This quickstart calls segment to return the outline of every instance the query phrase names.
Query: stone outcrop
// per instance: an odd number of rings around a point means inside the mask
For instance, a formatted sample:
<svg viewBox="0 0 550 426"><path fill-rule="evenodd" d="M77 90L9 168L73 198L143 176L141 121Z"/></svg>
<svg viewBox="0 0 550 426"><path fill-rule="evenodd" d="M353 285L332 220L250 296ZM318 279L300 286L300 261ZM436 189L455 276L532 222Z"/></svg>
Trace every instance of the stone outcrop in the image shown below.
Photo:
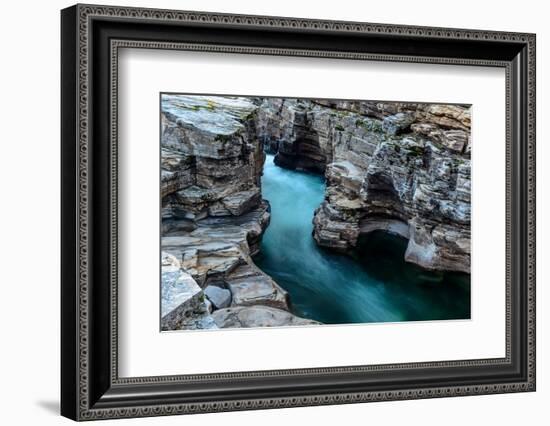
<svg viewBox="0 0 550 426"><path fill-rule="evenodd" d="M212 304L215 309L219 309L228 307L231 303L232 296L230 291L214 285L210 285L205 288L204 292L207 297Z"/></svg>
<svg viewBox="0 0 550 426"><path fill-rule="evenodd" d="M269 215L265 201L259 208L237 218L227 217L205 218L195 224L196 228L189 232L171 234L167 233L162 239L162 250L180 260L182 269L189 274L201 288L218 287L230 292L231 306L245 306L258 305L269 306L287 310L289 309L287 292L268 276L255 266L250 255L257 252L259 240L269 220ZM211 300L215 308L223 306L217 306L216 300Z"/></svg>
<svg viewBox="0 0 550 426"><path fill-rule="evenodd" d="M426 104L285 99L264 99L257 117L258 138L276 152L275 163L283 167L325 172L327 182L325 200L316 212L314 219L314 237L319 245L345 252L355 249L360 236L379 229L395 233L409 239L405 259L429 269L470 272L470 217L471 167L470 110L468 106Z"/></svg>
<svg viewBox="0 0 550 426"><path fill-rule="evenodd" d="M208 216L239 216L260 204L260 179L264 158L263 148L257 143L255 123L258 106L244 98L186 96L180 95L162 95L161 179L161 192L163 207L163 219L184 219L199 220Z"/></svg>
<svg viewBox="0 0 550 426"><path fill-rule="evenodd" d="M162 248L163 252L161 326L163 330L224 328L238 326L256 327L268 322L274 325L290 325L304 320L289 313L288 293L254 265L250 257L258 252L262 235L269 222L269 204L261 198L260 181L265 154L256 129L259 100L245 98L162 95L161 162L162 232ZM242 314L242 321L222 320L220 312L228 309L241 309L259 314L257 320L250 318L250 314ZM273 311L273 319L268 319Z"/></svg>
<svg viewBox="0 0 550 426"><path fill-rule="evenodd" d="M214 320L210 314L210 310L206 301L203 291L189 274L182 270L180 262L173 256L167 253L163 252L161 262L162 287L161 288L161 329L165 331L167 330L186 329L216 329L218 328Z"/></svg>
<svg viewBox="0 0 550 426"><path fill-rule="evenodd" d="M298 317L285 310L262 306L252 306L248 307L239 307L222 309L215 311L212 315L214 321L219 328L224 328L237 327L241 328L260 327L276 327L285 326L308 325L315 325L319 324L318 322Z"/></svg>
<svg viewBox="0 0 550 426"><path fill-rule="evenodd" d="M257 129L259 138L269 150L276 153L275 164L287 168L323 172L326 164L331 161L328 135L324 131L330 129L325 125L327 120L319 120L314 124L315 116L311 114L311 102L293 99L269 98L264 100L259 111Z"/></svg>

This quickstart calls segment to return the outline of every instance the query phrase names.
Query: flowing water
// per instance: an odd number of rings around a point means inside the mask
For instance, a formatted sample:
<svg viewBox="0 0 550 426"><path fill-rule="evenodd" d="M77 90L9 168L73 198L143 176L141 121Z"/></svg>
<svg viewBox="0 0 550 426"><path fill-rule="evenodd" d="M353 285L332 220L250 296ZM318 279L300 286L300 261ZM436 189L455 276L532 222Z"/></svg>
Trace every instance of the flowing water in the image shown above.
<svg viewBox="0 0 550 426"><path fill-rule="evenodd" d="M312 236L312 220L314 211L323 200L325 186L323 176L283 169L273 164L273 155L267 155L262 182L262 195L271 203L271 222L264 235L260 252L254 259L255 263L289 293L293 312L297 315L329 324L423 320L464 319L470 318L470 275L455 273L437 273L426 271L403 260L407 242L402 238L382 232L371 233L362 239L354 256L339 255L318 247Z"/></svg>

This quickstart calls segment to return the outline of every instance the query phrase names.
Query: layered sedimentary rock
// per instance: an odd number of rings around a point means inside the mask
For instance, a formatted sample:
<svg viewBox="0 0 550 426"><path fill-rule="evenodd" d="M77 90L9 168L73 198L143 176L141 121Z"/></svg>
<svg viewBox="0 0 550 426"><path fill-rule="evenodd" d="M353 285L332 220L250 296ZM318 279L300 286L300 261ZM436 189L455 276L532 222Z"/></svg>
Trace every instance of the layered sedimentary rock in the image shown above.
<svg viewBox="0 0 550 426"><path fill-rule="evenodd" d="M192 329L214 329L218 328L214 320L210 314L210 310L202 290L191 276L191 275L182 270L181 265L177 258L167 253L163 252L162 257L161 271L162 277L161 281L162 285L161 290L162 297L161 302L161 330Z"/></svg>
<svg viewBox="0 0 550 426"><path fill-rule="evenodd" d="M262 148L256 141L255 119L258 106L244 98L186 96L180 95L162 95L161 181L161 192L163 204L163 218L187 219L196 220L209 216L238 216L258 205L261 198L259 185L264 156Z"/></svg>
<svg viewBox="0 0 550 426"><path fill-rule="evenodd" d="M245 98L162 95L161 172L162 220L162 240L163 260L162 275L162 328L167 330L211 328L238 326L236 321L220 321L218 310L253 307L259 318L275 315L277 325L289 324L302 320L290 313L287 292L254 265L250 257L257 253L262 235L269 222L269 205L261 198L260 182L264 157L263 146L257 138L256 122L259 102ZM242 320L250 326L255 326L251 320Z"/></svg>
<svg viewBox="0 0 550 426"><path fill-rule="evenodd" d="M380 229L399 234L409 240L405 258L428 269L470 272L470 149L470 111L467 106L451 105L383 103L371 102L282 99L264 99L258 114L258 137L277 152L274 162L283 167L325 172L327 180L325 200L316 212L314 219L314 239L322 246L345 252L353 250L361 236Z"/></svg>
<svg viewBox="0 0 550 426"><path fill-rule="evenodd" d="M280 98L268 98L263 101L259 110L257 129L259 138L269 150L276 153L275 164L286 168L307 170L319 172L323 172L327 163L331 161L330 136L327 132L331 129L326 125L329 116L322 117L313 113L314 104L310 101Z"/></svg>

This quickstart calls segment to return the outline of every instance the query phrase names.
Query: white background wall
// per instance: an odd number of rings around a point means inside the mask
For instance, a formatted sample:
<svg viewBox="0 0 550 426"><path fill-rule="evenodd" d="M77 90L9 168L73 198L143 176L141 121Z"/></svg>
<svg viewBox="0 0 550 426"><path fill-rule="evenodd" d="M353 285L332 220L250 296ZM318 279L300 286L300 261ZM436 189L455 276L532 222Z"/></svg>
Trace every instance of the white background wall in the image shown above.
<svg viewBox="0 0 550 426"><path fill-rule="evenodd" d="M58 416L59 372L59 43L59 9L71 5L68 1L54 0L46 2L13 0L2 4L0 87L0 184L2 201L0 211L0 339L0 394L2 424L68 424L69 421ZM121 420L118 424L165 424L212 425L301 424L313 421L319 426L355 421L374 424L441 425L449 426L488 423L504 425L531 424L548 424L550 393L549 321L550 293L546 287L550 272L550 232L547 218L550 212L547 189L550 184L550 171L544 160L550 157L549 132L544 119L550 115L548 80L550 76L550 31L545 2L538 0L484 2L468 0L458 2L394 0L390 2L362 2L357 0L311 1L282 0L265 2L249 0L151 0L113 1L103 0L105 4L333 19L405 24L533 32L537 33L538 181L538 389L536 393L334 406L149 419Z"/></svg>

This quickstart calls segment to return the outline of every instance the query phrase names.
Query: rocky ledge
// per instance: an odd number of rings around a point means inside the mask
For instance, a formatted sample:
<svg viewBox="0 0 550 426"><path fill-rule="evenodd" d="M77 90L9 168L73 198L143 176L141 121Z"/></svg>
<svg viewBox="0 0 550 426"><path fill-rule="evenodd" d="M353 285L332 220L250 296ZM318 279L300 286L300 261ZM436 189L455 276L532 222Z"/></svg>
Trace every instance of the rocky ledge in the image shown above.
<svg viewBox="0 0 550 426"><path fill-rule="evenodd" d="M250 257L258 252L262 234L270 221L269 204L261 198L260 182L264 157L263 147L257 138L256 128L259 100L234 97L211 97L172 95L162 95L161 172L162 220L162 249L161 328L165 330L274 326L315 323L290 314L288 295L279 285L255 266Z"/></svg>
<svg viewBox="0 0 550 426"><path fill-rule="evenodd" d="M319 245L343 252L351 251L355 248L361 236L380 229L400 235L409 241L405 256L406 260L432 270L470 271L470 233L471 165L470 110L468 106L427 104L285 99L264 99L257 117L258 138L276 154L275 163L283 167L324 172L327 180L325 199L314 215L314 237Z"/></svg>

